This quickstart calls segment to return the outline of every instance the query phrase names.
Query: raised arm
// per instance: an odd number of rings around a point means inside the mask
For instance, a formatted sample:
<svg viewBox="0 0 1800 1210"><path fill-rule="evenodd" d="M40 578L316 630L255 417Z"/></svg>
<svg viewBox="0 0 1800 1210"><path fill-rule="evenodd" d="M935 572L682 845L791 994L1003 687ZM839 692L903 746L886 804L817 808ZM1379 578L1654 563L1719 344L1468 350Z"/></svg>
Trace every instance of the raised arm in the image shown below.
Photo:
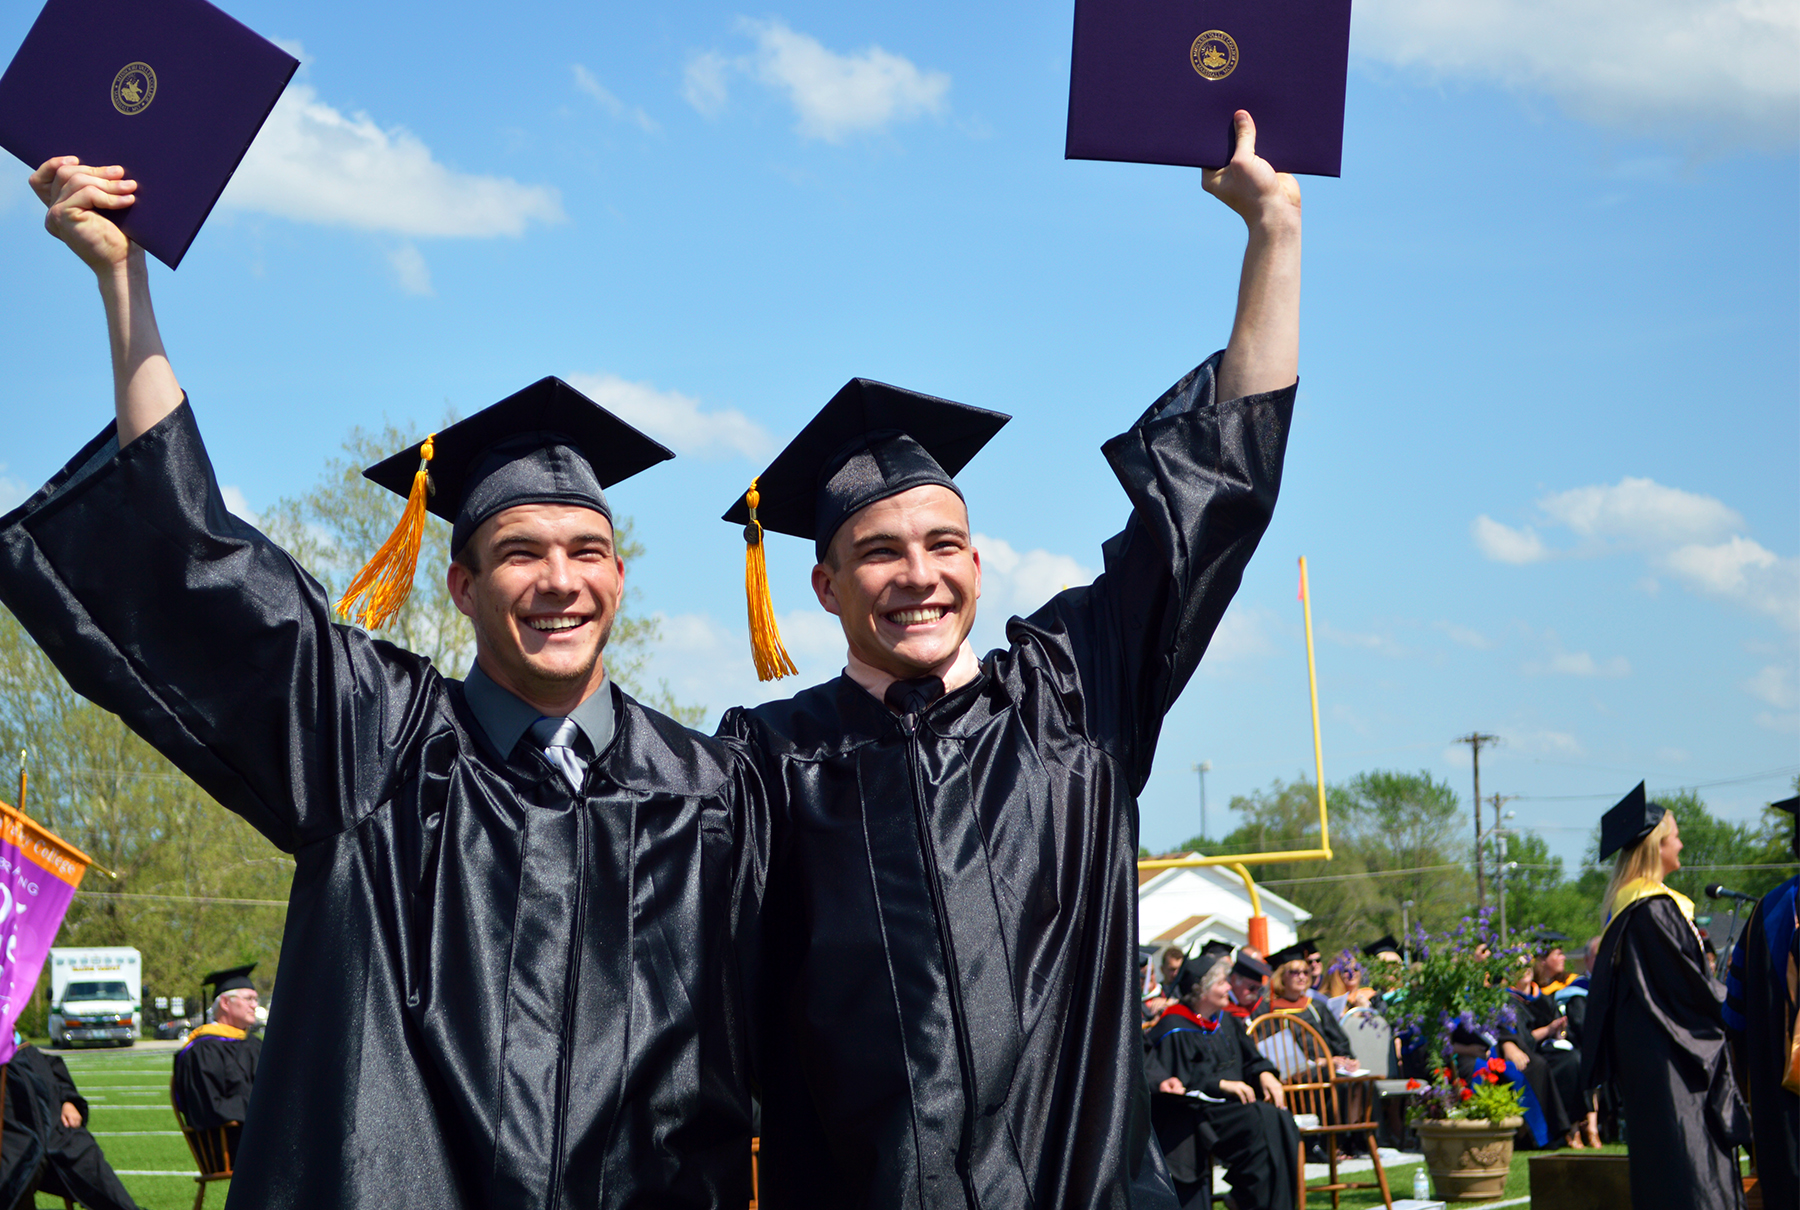
<svg viewBox="0 0 1800 1210"><path fill-rule="evenodd" d="M1248 237L1233 328L1219 373L1218 396L1226 400L1280 389L1297 382L1301 250L1300 191L1292 175L1277 172L1255 153L1255 126L1250 114L1240 110L1235 116L1236 147L1229 166L1204 173L1203 187L1227 204L1246 221Z"/></svg>
<svg viewBox="0 0 1800 1210"><path fill-rule="evenodd" d="M104 212L122 212L135 203L137 182L125 178L123 168L84 166L72 155L47 160L28 180L47 208L45 229L69 246L96 275L107 317L114 381L118 439L121 446L130 443L173 411L184 397L165 354L152 307L145 254Z"/></svg>

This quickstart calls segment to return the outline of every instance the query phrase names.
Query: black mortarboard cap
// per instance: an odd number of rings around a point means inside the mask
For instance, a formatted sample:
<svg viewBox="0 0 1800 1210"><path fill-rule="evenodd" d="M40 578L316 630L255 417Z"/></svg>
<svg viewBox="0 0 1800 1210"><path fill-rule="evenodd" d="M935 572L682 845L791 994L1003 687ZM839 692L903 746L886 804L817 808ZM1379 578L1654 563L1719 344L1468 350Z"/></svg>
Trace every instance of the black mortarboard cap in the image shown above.
<svg viewBox="0 0 1800 1210"><path fill-rule="evenodd" d="M823 562L832 538L846 519L865 506L916 487L938 485L962 495L953 478L1011 417L859 377L848 382L803 428L722 517L743 527L747 548L746 586L752 650L760 680L778 679L796 670L780 639L769 594L762 540L766 531L815 540L815 557Z"/></svg>
<svg viewBox="0 0 1800 1210"><path fill-rule="evenodd" d="M1221 960L1218 956L1209 956L1187 961L1177 976L1175 983L1176 995L1184 997L1193 989L1198 986L1203 976Z"/></svg>
<svg viewBox="0 0 1800 1210"><path fill-rule="evenodd" d="M1268 965L1273 969L1277 969L1291 962L1305 960L1305 953L1303 947L1298 944L1294 944L1272 953L1268 955Z"/></svg>
<svg viewBox="0 0 1800 1210"><path fill-rule="evenodd" d="M459 552L482 522L506 508L521 504L558 503L590 508L613 519L603 489L673 456L672 452L556 377L547 377L364 470L365 477L409 500L400 527L353 583L337 607L344 613L366 592L370 595L358 619L373 629L396 613L411 585L425 510L452 523L451 554Z"/></svg>
<svg viewBox="0 0 1800 1210"><path fill-rule="evenodd" d="M812 418L755 481L759 499L757 518L764 530L815 540L815 555L822 560L833 536L848 517L869 504L914 487L934 484L957 490L952 479L1009 420L1009 416L858 377L850 381ZM746 526L751 520L746 500L740 496L722 518Z"/></svg>
<svg viewBox="0 0 1800 1210"><path fill-rule="evenodd" d="M1791 839L1791 850L1800 858L1800 795L1776 802L1770 804L1770 809L1782 811L1794 816L1794 829Z"/></svg>
<svg viewBox="0 0 1800 1210"><path fill-rule="evenodd" d="M1270 965L1250 955L1239 953L1234 962L1232 973L1241 977L1254 980L1267 979L1272 973Z"/></svg>
<svg viewBox="0 0 1800 1210"><path fill-rule="evenodd" d="M0 82L0 144L34 168L56 155L75 155L92 167L119 165L140 187L130 208L99 212L115 221L128 236L172 268L177 267L298 65L298 60L204 0L48 0Z"/></svg>
<svg viewBox="0 0 1800 1210"><path fill-rule="evenodd" d="M209 999L215 999L225 992L241 989L254 989L254 984L249 976L257 964L252 963L206 974L201 981L203 986L211 986L212 990Z"/></svg>
<svg viewBox="0 0 1800 1210"><path fill-rule="evenodd" d="M1536 952L1541 955L1546 954L1553 949L1561 948L1570 938L1565 934L1553 929L1541 928L1530 933L1530 940Z"/></svg>
<svg viewBox="0 0 1800 1210"><path fill-rule="evenodd" d="M1362 954L1369 957L1375 957L1384 952L1400 953L1401 947L1397 939L1389 933L1359 948Z"/></svg>
<svg viewBox="0 0 1800 1210"><path fill-rule="evenodd" d="M1201 948L1198 955L1202 958L1213 958L1231 955L1233 948L1228 943L1218 940L1209 940Z"/></svg>
<svg viewBox="0 0 1800 1210"><path fill-rule="evenodd" d="M1296 948L1300 949L1303 955L1309 956L1315 954L1322 954L1319 943L1323 938L1317 936L1301 939L1296 942Z"/></svg>
<svg viewBox="0 0 1800 1210"><path fill-rule="evenodd" d="M1661 804L1646 799L1644 782L1640 781L1636 787L1604 814L1601 821L1600 860L1604 860L1617 852L1642 840L1661 822L1666 810Z"/></svg>

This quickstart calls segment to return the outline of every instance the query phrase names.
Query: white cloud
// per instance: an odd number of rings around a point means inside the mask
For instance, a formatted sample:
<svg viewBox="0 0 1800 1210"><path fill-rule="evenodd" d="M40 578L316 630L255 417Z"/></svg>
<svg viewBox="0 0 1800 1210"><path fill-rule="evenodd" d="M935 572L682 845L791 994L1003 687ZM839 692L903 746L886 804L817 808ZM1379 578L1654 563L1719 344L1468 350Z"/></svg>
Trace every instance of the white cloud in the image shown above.
<svg viewBox="0 0 1800 1210"><path fill-rule="evenodd" d="M1546 94L1582 120L1653 134L1704 138L1711 144L1785 146L1796 136L1800 97L1800 9L1787 0L1582 0L1358 0L1352 45L1360 56L1438 77L1484 79L1521 92Z"/></svg>
<svg viewBox="0 0 1800 1210"><path fill-rule="evenodd" d="M729 98L729 77L737 72L784 93L798 116L797 130L802 136L839 144L852 135L877 131L895 122L948 114L949 74L920 68L908 59L873 45L852 53L834 52L809 35L794 30L780 19L755 20L743 18L738 29L757 43L751 54L731 59L714 50L692 56L684 71L682 94L699 113L711 118L724 110Z"/></svg>
<svg viewBox="0 0 1800 1210"><path fill-rule="evenodd" d="M1096 573L1072 557L1039 548L1021 552L1002 539L976 532L972 541L982 557L982 610L999 612L1002 617L1033 612L1063 589L1091 583Z"/></svg>
<svg viewBox="0 0 1800 1210"><path fill-rule="evenodd" d="M4 476L0 476L0 512L10 511L27 497L29 490L24 483Z"/></svg>
<svg viewBox="0 0 1800 1210"><path fill-rule="evenodd" d="M1535 502L1546 523L1563 527L1582 541L1569 549L1551 549L1532 527L1512 528L1481 514L1470 527L1477 546L1491 560L1520 564L1567 556L1597 556L1627 551L1642 554L1650 571L1674 578L1693 590L1772 617L1787 629L1800 629L1800 556L1779 556L1743 534L1745 517L1716 498L1668 487L1646 478L1623 477L1617 484L1588 486L1550 494ZM1654 574L1638 580L1639 587L1654 596L1660 588Z"/></svg>
<svg viewBox="0 0 1800 1210"><path fill-rule="evenodd" d="M1754 716L1758 726L1784 734L1800 734L1800 713L1778 713L1763 711Z"/></svg>
<svg viewBox="0 0 1800 1210"><path fill-rule="evenodd" d="M1631 674L1631 665L1624 656L1616 656L1601 661L1586 651L1567 651L1554 631L1545 631L1542 636L1543 655L1526 663L1521 670L1530 675L1558 675L1591 678L1621 678Z"/></svg>
<svg viewBox="0 0 1800 1210"><path fill-rule="evenodd" d="M682 95L696 111L708 118L715 117L724 110L729 98L728 76L734 65L730 59L715 51L708 51L691 57L684 70Z"/></svg>
<svg viewBox="0 0 1800 1210"><path fill-rule="evenodd" d="M1202 665L1203 670L1223 664L1232 664L1258 659L1276 650L1272 632L1275 614L1266 607L1258 605L1242 605L1234 601L1227 608L1207 648Z"/></svg>
<svg viewBox="0 0 1800 1210"><path fill-rule="evenodd" d="M1764 667L1755 675L1742 683L1742 688L1753 696L1780 710L1793 710L1800 707L1800 687L1796 683L1795 669L1789 664L1772 664Z"/></svg>
<svg viewBox="0 0 1800 1210"><path fill-rule="evenodd" d="M1484 514L1477 517L1471 525L1471 531L1477 545L1484 555L1494 561L1520 565L1540 561L1549 557L1550 553L1535 532L1531 528L1515 529L1493 520Z"/></svg>
<svg viewBox="0 0 1800 1210"><path fill-rule="evenodd" d="M348 117L318 99L311 85L295 84L280 98L222 197L223 204L298 221L413 237L485 237L521 235L532 222L551 223L564 219L559 193L551 187L524 185L509 178L460 173L442 164L419 138L400 126L383 129L364 113Z"/></svg>
<svg viewBox="0 0 1800 1210"><path fill-rule="evenodd" d="M389 264L394 273L396 283L403 293L416 296L429 297L434 295L429 267L423 256L411 242L401 245L388 254Z"/></svg>
<svg viewBox="0 0 1800 1210"><path fill-rule="evenodd" d="M1478 650L1490 650L1496 643L1475 629L1446 621L1441 620L1433 623L1434 627L1458 644Z"/></svg>
<svg viewBox="0 0 1800 1210"><path fill-rule="evenodd" d="M738 456L757 460L773 445L767 431L735 408L703 412L697 399L676 391L661 391L649 382L630 382L615 374L569 374L567 381L603 407L672 448L678 454L714 459Z"/></svg>
<svg viewBox="0 0 1800 1210"><path fill-rule="evenodd" d="M1715 541L1744 528L1744 517L1717 499L1658 484L1647 478L1623 477L1618 484L1580 487L1541 498L1537 505L1549 517L1584 538L1643 546L1658 546Z"/></svg>
<svg viewBox="0 0 1800 1210"><path fill-rule="evenodd" d="M661 126L640 107L629 106L608 89L581 64L573 64L572 69L575 87L594 99L614 120L629 120L647 133L657 133Z"/></svg>
<svg viewBox="0 0 1800 1210"><path fill-rule="evenodd" d="M228 511L255 526L261 526L260 517L248 504L247 499L239 486L232 484L221 484L220 489L221 495Z"/></svg>

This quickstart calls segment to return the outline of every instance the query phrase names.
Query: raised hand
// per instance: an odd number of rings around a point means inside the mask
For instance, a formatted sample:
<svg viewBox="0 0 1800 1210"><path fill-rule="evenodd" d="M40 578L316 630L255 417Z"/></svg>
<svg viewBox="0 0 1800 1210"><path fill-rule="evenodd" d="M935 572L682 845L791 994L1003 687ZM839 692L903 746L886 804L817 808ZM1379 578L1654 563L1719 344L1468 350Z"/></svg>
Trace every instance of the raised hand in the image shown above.
<svg viewBox="0 0 1800 1210"><path fill-rule="evenodd" d="M1255 152L1256 127L1248 111L1238 110L1233 118L1236 143L1231 162L1225 168L1204 170L1202 187L1226 203L1252 227L1290 210L1296 218L1301 205L1301 196L1297 182L1291 174L1277 172Z"/></svg>
<svg viewBox="0 0 1800 1210"><path fill-rule="evenodd" d="M98 167L83 165L76 156L59 156L45 162L29 178L30 186L47 207L45 227L51 234L66 244L97 274L109 275L125 263L133 250L132 242L104 212L123 212L135 203L137 181L126 179L122 166Z"/></svg>

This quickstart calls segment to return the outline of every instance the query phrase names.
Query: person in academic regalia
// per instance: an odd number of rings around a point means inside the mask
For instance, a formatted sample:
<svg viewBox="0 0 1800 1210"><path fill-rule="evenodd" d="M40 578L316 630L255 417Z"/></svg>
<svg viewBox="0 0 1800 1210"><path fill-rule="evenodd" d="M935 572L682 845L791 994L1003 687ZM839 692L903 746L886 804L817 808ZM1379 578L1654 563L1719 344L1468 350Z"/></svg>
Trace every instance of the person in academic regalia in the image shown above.
<svg viewBox="0 0 1800 1210"><path fill-rule="evenodd" d="M10 1132L16 1125L41 1135L46 1159L39 1177L38 1191L45 1196L72 1199L90 1210L138 1210L138 1205L119 1179L87 1126L89 1103L78 1090L62 1058L21 1043L15 1034L16 1051L6 1065L5 1126Z"/></svg>
<svg viewBox="0 0 1800 1210"><path fill-rule="evenodd" d="M1172 1197L1149 1135L1135 960L1137 796L1149 775L1161 720L1195 669L1273 512L1294 393L1298 352L1299 189L1254 154L1254 129L1240 112L1234 161L1204 179L1250 226L1236 325L1228 348L1183 377L1103 451L1134 507L1124 531L1104 545L1104 574L1008 624L1008 645L979 658L967 641L980 589L980 565L962 495L952 478L1006 417L860 379L845 386L726 516L746 528L753 588L768 531L814 541L813 586L824 608L839 617L850 648L845 674L792 698L726 714L720 729L758 752L775 806L766 921L769 1028L763 1033L761 1203L774 1210L904 1206L1079 1209L1164 1204ZM754 593L751 618L760 672L786 669L765 593Z"/></svg>
<svg viewBox="0 0 1800 1210"><path fill-rule="evenodd" d="M252 1032L256 1027L259 996L250 977L254 964L208 974L202 982L213 987L212 1020L193 1030L174 1059L172 1077L175 1098L190 1127L203 1130L246 1122L263 1040ZM234 1156L238 1130L233 1130L231 1144Z"/></svg>
<svg viewBox="0 0 1800 1210"><path fill-rule="evenodd" d="M1735 1082L1724 1035L1721 987L1705 976L1690 900L1665 885L1664 878L1679 868L1682 843L1674 814L1646 797L1642 782L1602 818L1600 857L1618 854L1606 897L1606 923L1589 992L1580 1083L1585 1090L1610 1081L1627 1122L1632 1210L1730 1210L1744 1203L1734 1148L1749 1140L1747 1116Z"/></svg>
<svg viewBox="0 0 1800 1210"><path fill-rule="evenodd" d="M450 595L473 623L476 657L464 680L336 618L325 592L294 560L226 508L191 408L162 352L142 253L104 216L133 195L121 172L58 158L33 174L50 227L97 272L115 351L116 419L42 489L0 520L0 597L76 690L111 711L296 862L281 955L285 995L258 1066L227 1206L277 1210L400 1204L435 1207L743 1207L750 1200L749 986L766 828L754 769L741 753L641 706L607 677L603 651L625 583L605 488L664 459L669 451L549 377L365 472L408 500L401 527L342 605L373 627L390 615L410 587L426 511L451 523Z"/></svg>
<svg viewBox="0 0 1800 1210"><path fill-rule="evenodd" d="M1356 1066L1351 1045L1340 1021L1330 1010L1328 1001L1312 998L1310 964L1304 955L1303 946L1295 945L1271 954L1270 962L1274 975L1270 990L1269 1009L1303 1019L1319 1033L1332 1055L1340 1061L1337 1065L1342 1071Z"/></svg>
<svg viewBox="0 0 1800 1210"><path fill-rule="evenodd" d="M1753 1125L1756 1169L1765 1207L1800 1207L1800 1089L1789 1083L1793 1036L1800 1013L1795 990L1800 982L1800 875L1783 882L1763 896L1735 948L1730 963L1724 1017L1738 1063L1738 1076L1747 1089ZM1773 804L1774 808L1796 816L1790 851L1800 860L1800 796Z"/></svg>
<svg viewBox="0 0 1800 1210"><path fill-rule="evenodd" d="M1511 1022L1497 1026L1491 1045L1498 1056L1513 1063L1536 1097L1548 1133L1539 1145L1581 1148L1587 1146L1583 1131L1585 1098L1579 1086L1580 1056L1576 1050L1555 1045L1566 1031L1566 1022L1556 1009L1554 999L1539 994L1532 978L1532 964L1523 961L1507 994L1515 1013Z"/></svg>
<svg viewBox="0 0 1800 1210"><path fill-rule="evenodd" d="M1241 949L1236 956L1227 976L1230 996L1224 1011L1246 1024L1271 1011L1269 984L1272 974L1270 966L1258 957Z"/></svg>
<svg viewBox="0 0 1800 1210"><path fill-rule="evenodd" d="M1151 1123L1168 1165L1182 1210L1210 1210L1210 1166L1214 1160L1225 1167L1234 1202L1242 1210L1290 1210L1298 1187L1298 1129L1284 1105L1284 1093L1274 1065L1257 1051L1240 1021L1227 1012L1229 961L1220 958L1181 975L1181 1000L1169 1009L1147 1039L1146 1077L1151 1090Z"/></svg>

